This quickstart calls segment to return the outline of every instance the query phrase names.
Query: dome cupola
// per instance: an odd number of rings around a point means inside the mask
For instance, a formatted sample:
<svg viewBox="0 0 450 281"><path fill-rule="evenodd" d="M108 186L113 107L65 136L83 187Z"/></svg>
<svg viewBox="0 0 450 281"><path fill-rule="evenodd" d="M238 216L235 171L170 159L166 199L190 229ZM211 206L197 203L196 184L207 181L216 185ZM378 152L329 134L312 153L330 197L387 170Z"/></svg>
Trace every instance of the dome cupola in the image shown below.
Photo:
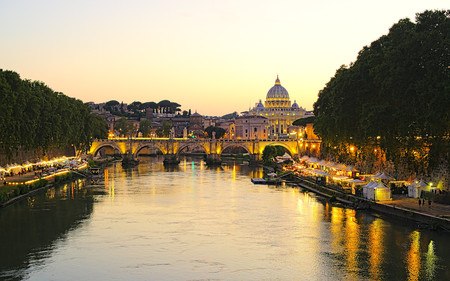
<svg viewBox="0 0 450 281"><path fill-rule="evenodd" d="M276 78L275 84L268 92L266 96L266 107L290 107L290 101L288 91L282 86L281 85L279 78L277 74L277 80Z"/></svg>

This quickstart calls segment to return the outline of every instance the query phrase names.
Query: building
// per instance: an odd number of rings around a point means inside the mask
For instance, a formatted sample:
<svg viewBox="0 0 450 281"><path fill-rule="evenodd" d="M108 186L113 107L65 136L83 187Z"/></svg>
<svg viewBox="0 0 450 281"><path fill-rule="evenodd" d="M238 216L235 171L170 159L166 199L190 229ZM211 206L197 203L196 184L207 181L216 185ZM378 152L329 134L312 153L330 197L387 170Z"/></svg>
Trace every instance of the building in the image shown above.
<svg viewBox="0 0 450 281"><path fill-rule="evenodd" d="M296 119L305 117L306 110L298 105L295 100L291 106L290 98L287 90L282 86L278 77L278 75L274 86L268 91L264 105L260 100L255 106L255 107L249 110L248 115L253 116L260 116L268 119L268 138L288 137L289 130L288 129ZM237 131L237 124L236 129Z"/></svg>
<svg viewBox="0 0 450 281"><path fill-rule="evenodd" d="M216 126L225 130L225 133L223 137L225 139L234 139L235 137L235 120L233 119L221 119L216 121Z"/></svg>
<svg viewBox="0 0 450 281"><path fill-rule="evenodd" d="M269 120L265 117L261 116L254 116L249 115L245 116L239 117L235 119L235 139L268 139Z"/></svg>
<svg viewBox="0 0 450 281"><path fill-rule="evenodd" d="M195 112L195 113L190 115L189 119L190 123L189 130L190 134L192 134L198 137L202 137L204 136L203 127L203 116Z"/></svg>

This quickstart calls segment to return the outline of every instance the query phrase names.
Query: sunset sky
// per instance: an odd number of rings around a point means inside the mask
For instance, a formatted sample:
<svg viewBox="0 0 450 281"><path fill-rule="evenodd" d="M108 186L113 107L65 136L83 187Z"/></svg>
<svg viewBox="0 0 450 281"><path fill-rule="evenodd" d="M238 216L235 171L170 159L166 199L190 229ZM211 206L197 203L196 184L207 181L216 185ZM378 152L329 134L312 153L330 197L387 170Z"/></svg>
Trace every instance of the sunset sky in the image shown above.
<svg viewBox="0 0 450 281"><path fill-rule="evenodd" d="M449 1L428 0L393 1L389 0L371 1L341 0L295 1L234 0L220 1L206 0L122 1L106 0L50 1L0 0L0 68L18 72L23 79L40 80L53 89L84 101L104 102L113 99L127 103L135 101L158 101L166 99L180 103L183 110L191 109L205 115L221 115L235 111L247 110L265 96L279 74L282 85L288 90L291 99L310 111L320 90L340 66L354 61L360 49L388 32L389 28L401 18L409 17L414 21L415 13L430 9L449 9Z"/></svg>

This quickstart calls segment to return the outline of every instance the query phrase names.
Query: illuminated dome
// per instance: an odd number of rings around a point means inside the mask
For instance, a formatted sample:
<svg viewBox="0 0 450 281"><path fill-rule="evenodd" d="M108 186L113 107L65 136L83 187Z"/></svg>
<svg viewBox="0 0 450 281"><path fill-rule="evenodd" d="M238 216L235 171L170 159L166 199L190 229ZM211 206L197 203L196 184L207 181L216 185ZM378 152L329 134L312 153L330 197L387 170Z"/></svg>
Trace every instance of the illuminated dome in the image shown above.
<svg viewBox="0 0 450 281"><path fill-rule="evenodd" d="M280 81L277 74L277 80L276 78L275 84L268 92L266 98L267 101L275 100L286 101L284 100L289 100L289 95L287 90L282 86L281 87Z"/></svg>

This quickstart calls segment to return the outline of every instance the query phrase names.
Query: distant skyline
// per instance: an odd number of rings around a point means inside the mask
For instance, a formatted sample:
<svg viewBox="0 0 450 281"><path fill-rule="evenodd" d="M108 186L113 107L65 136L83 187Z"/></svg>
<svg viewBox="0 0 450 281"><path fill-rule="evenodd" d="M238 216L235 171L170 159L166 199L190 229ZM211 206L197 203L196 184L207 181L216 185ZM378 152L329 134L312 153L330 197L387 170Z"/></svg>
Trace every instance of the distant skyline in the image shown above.
<svg viewBox="0 0 450 281"><path fill-rule="evenodd" d="M5 0L0 2L1 43L0 48L0 69L17 71L23 79L42 81L54 90L87 102L104 102L114 99L124 103L168 100L180 103L183 110L191 109L205 115L223 115L234 111L243 112L260 100L264 100L268 90L273 86L278 73L282 85L288 90L291 100L310 111L319 92L343 63L347 65L356 60L358 52L366 45L388 33L390 27L401 19L407 17L414 21L416 14L425 10L449 9L448 1L355 1L302 1L254 1L171 0L159 1L134 0L130 1L57 1Z"/></svg>

